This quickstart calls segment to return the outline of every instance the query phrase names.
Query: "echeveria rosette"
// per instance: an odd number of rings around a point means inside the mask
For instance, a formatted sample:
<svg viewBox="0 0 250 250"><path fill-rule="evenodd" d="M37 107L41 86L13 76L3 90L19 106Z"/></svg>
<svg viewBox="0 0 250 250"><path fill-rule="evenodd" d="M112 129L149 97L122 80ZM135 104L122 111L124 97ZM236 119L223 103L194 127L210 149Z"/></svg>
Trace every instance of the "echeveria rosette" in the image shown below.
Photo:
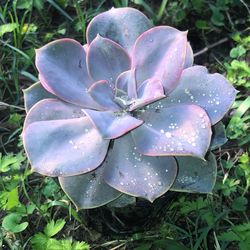
<svg viewBox="0 0 250 250"><path fill-rule="evenodd" d="M144 197L151 202L169 190L207 193L212 191L216 174L216 162L212 153L207 153L211 142L211 126L220 121L235 99L236 91L221 74L209 74L204 66L193 66L193 54L185 32L166 26L153 27L147 17L137 10L130 8L112 9L97 16L90 23L87 30L87 44L83 46L73 39L61 39L50 43L36 51L36 65L39 72L40 83L36 83L24 92L27 115L24 126L23 136L25 149L34 171L48 176L57 177L63 189L78 208L92 208L106 204L116 199L124 193L136 197ZM212 149L224 142L221 129L219 133L220 139L213 138Z"/></svg>

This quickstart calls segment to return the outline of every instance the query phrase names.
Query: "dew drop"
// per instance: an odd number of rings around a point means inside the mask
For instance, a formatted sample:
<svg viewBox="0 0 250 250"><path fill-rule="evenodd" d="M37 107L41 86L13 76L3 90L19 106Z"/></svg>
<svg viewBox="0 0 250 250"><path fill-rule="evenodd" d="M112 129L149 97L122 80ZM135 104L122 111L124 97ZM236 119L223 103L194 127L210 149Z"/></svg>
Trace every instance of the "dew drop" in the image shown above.
<svg viewBox="0 0 250 250"><path fill-rule="evenodd" d="M165 135L168 139L169 138L172 136L170 132L166 132Z"/></svg>

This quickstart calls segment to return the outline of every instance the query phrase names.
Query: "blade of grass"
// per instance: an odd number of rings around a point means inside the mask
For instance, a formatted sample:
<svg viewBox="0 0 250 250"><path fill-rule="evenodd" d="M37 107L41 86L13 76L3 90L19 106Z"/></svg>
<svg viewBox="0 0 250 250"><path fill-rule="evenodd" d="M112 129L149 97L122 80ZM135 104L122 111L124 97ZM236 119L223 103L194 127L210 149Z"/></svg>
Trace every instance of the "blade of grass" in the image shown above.
<svg viewBox="0 0 250 250"><path fill-rule="evenodd" d="M39 79L37 77L30 73L24 70L22 70L21 69L20 74L26 77L35 82L39 81Z"/></svg>
<svg viewBox="0 0 250 250"><path fill-rule="evenodd" d="M122 0L122 7L128 7L128 0Z"/></svg>
<svg viewBox="0 0 250 250"><path fill-rule="evenodd" d="M29 56L25 53L19 49L13 46L2 40L0 40L0 43L4 44L3 45L8 47L16 52L21 55L30 62L31 62L33 66L34 66L33 62Z"/></svg>
<svg viewBox="0 0 250 250"><path fill-rule="evenodd" d="M4 6L0 6L0 18L1 18L3 23L7 22L5 20L5 19L7 11L8 3L9 2L5 3L5 5Z"/></svg>
<svg viewBox="0 0 250 250"><path fill-rule="evenodd" d="M157 17L156 16L157 21L160 21L161 20L165 9L168 2L168 0L162 0L161 5L158 12Z"/></svg>
<svg viewBox="0 0 250 250"><path fill-rule="evenodd" d="M80 6L78 2L79 1L75 1L75 6L78 18L81 24L83 37L83 41L85 44L86 40L85 34L86 32L86 20L83 14L83 11L82 11Z"/></svg>
<svg viewBox="0 0 250 250"><path fill-rule="evenodd" d="M47 0L47 2L48 2L55 8L64 16L72 22L73 20L66 11L65 11L53 0Z"/></svg>
<svg viewBox="0 0 250 250"><path fill-rule="evenodd" d="M122 7L122 6L119 0L113 0L113 2L116 8L118 8Z"/></svg>
<svg viewBox="0 0 250 250"><path fill-rule="evenodd" d="M149 5L143 0L133 0L131 1L138 5L141 5L153 18L154 20L155 18L156 14L155 16L154 12L150 6L151 5Z"/></svg>
<svg viewBox="0 0 250 250"><path fill-rule="evenodd" d="M250 96L244 100L237 109L234 115L235 116L242 117L246 111L250 108Z"/></svg>

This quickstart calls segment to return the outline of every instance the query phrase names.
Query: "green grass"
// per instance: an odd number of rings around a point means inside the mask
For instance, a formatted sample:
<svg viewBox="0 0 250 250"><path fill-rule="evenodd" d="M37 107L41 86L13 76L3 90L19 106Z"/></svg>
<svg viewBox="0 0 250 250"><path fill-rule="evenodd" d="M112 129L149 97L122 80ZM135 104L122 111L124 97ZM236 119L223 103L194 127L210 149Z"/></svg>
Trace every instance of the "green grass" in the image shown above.
<svg viewBox="0 0 250 250"><path fill-rule="evenodd" d="M17 0L19 1L1 1L0 12L0 149L1 153L0 158L0 248L9 249L87 249L89 244L92 249L185 249L184 244L187 249L239 249L246 250L250 249L249 197L250 175L249 144L250 117L249 42L249 7L245 1L218 0L152 1L135 0L85 1L81 0L67 1ZM77 212L60 188L56 180L51 178L32 173L23 149L20 137L24 118L23 99L22 90L37 80L37 71L34 64L35 49L50 41L64 37L71 37L85 44L85 32L88 23L95 15L113 6L118 7L130 6L138 8L146 14L157 24L172 25L182 30L189 30L189 40L196 53L206 48L209 49L195 57L195 63L208 66L211 71L218 71L226 75L239 91L232 109L224 120L229 141L222 147L214 151L218 164L218 175L213 195L179 194L170 194L159 199L153 205L141 200L134 209L112 209L107 207L86 211ZM224 39L222 44L217 42Z"/></svg>

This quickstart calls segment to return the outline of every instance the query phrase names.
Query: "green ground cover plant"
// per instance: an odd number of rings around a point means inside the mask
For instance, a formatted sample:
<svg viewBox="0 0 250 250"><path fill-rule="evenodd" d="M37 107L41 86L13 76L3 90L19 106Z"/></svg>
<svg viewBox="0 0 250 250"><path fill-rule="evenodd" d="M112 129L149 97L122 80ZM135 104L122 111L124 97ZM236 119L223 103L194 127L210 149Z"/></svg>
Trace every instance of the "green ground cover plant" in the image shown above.
<svg viewBox="0 0 250 250"><path fill-rule="evenodd" d="M13 1L1 1L0 10L0 213L0 248L5 249L110 249L219 249L250 249L249 198L250 172L249 144L250 138L250 100L249 95L250 89L249 46L250 42L249 31L249 7L246 1L226 0L144 1L140 0L128 1L84 1L78 0L67 1L17 0ZM239 92L231 109L223 119L224 126L220 126L220 134L227 134L227 143L213 150L217 161L217 176L215 188L211 194L203 195L183 193L175 194L171 193L156 200L153 204L137 199L137 205L131 205L135 201L128 198L126 202L131 204L121 210L119 200L111 206L89 210L77 211L75 207L61 190L57 180L32 173L24 151L21 136L22 128L25 115L23 95L22 91L36 81L38 73L34 64L35 50L49 42L60 38L71 37L83 44L86 43L86 28L91 19L98 14L113 7L134 7L145 13L157 25L170 25L182 30L189 29L189 39L194 51L194 63L209 67L210 72L219 72L225 76Z"/></svg>

